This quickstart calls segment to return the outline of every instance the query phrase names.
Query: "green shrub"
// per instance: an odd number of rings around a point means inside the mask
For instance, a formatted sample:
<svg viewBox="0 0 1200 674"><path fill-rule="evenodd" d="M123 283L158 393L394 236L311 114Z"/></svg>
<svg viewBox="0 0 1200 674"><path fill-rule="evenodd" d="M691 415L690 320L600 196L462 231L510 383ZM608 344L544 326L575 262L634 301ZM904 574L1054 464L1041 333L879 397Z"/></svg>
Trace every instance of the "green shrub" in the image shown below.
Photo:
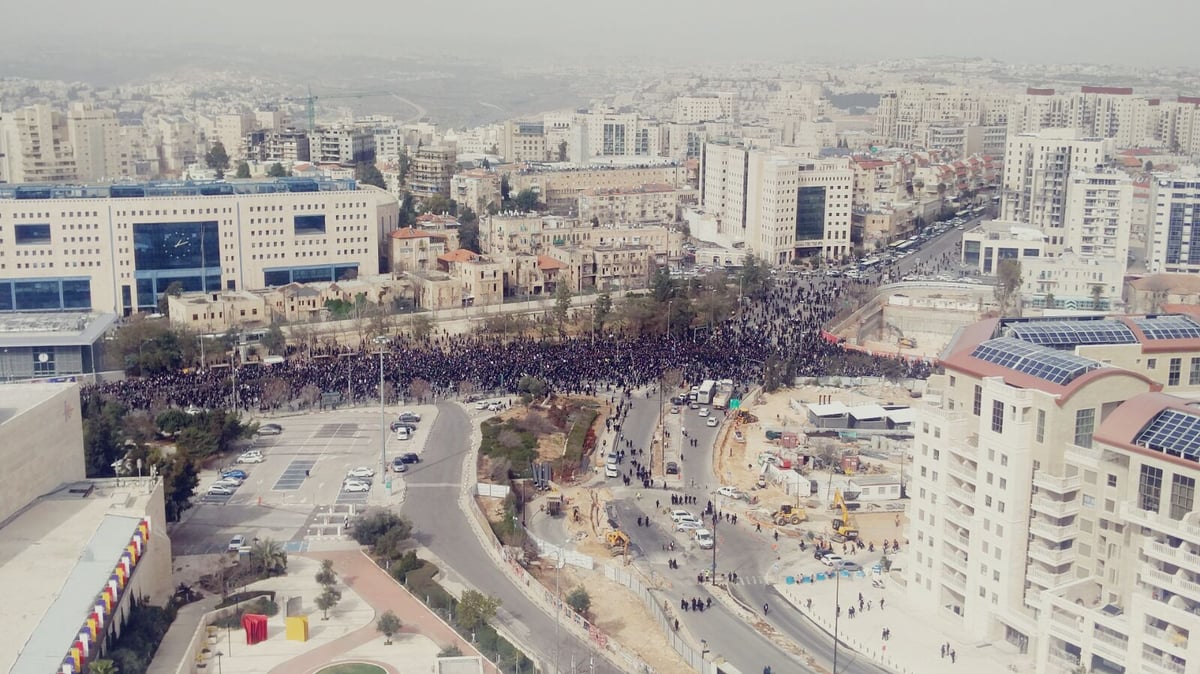
<svg viewBox="0 0 1200 674"><path fill-rule="evenodd" d="M257 599L236 606L235 610L214 620L212 624L218 627L227 628L240 628L242 616L249 614L254 614L272 616L277 615L279 611L278 605L270 597L262 596Z"/></svg>

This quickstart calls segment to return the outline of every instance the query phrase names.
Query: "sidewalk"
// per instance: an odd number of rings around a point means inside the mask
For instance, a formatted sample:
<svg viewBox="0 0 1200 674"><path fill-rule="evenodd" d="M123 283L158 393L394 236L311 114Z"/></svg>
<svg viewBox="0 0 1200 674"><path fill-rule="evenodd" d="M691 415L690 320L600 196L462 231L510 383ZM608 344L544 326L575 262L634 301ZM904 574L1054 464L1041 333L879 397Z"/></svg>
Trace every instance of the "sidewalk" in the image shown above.
<svg viewBox="0 0 1200 674"><path fill-rule="evenodd" d="M853 573L840 579L840 584L831 578L808 583L778 584L774 587L794 608L832 636L836 607L835 595L840 591L841 615L837 622L839 638L844 645L901 674L945 674L968 671L974 674L1009 674L1013 671L1031 671L1035 668L1030 656L1020 656L1015 647L1003 641L970 641L958 637L952 624L935 613L915 608L902 587L894 583L885 575L885 588L873 587L869 568L863 576ZM954 661L942 655L942 646L948 642L955 655ZM889 639L883 640L883 629L891 630ZM859 609L859 596L863 598L864 611ZM851 606L855 611L855 617L848 617Z"/></svg>
<svg viewBox="0 0 1200 674"><path fill-rule="evenodd" d="M213 610L220 600L218 596L206 596L200 600L180 608L175 619L159 646L147 670L147 674L174 674L183 663L191 660L195 656L190 651L191 643L204 615Z"/></svg>

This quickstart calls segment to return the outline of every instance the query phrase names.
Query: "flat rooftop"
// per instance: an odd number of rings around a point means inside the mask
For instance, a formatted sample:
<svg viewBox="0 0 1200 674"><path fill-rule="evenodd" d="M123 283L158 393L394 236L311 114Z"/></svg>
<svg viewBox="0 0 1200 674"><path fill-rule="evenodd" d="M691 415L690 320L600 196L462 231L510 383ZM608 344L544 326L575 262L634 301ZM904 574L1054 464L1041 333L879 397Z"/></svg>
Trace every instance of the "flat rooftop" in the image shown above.
<svg viewBox="0 0 1200 674"><path fill-rule="evenodd" d="M76 483L39 499L0 527L0 583L7 588L6 609L0 617L0 670L16 674L44 674L58 670L100 593L144 516L155 479L124 478Z"/></svg>
<svg viewBox="0 0 1200 674"><path fill-rule="evenodd" d="M0 385L0 426L28 410L37 407L52 397L60 393L65 389L76 385L72 383L13 383Z"/></svg>
<svg viewBox="0 0 1200 674"><path fill-rule="evenodd" d="M225 196L301 192L348 191L357 189L357 182L352 179L339 179L287 177L283 178L234 180L129 182L89 185L81 184L39 183L12 185L0 185L0 200L100 199L193 196Z"/></svg>
<svg viewBox="0 0 1200 674"><path fill-rule="evenodd" d="M77 346L94 344L116 321L115 313L72 312L29 312L0 315L0 347L59 346Z"/></svg>

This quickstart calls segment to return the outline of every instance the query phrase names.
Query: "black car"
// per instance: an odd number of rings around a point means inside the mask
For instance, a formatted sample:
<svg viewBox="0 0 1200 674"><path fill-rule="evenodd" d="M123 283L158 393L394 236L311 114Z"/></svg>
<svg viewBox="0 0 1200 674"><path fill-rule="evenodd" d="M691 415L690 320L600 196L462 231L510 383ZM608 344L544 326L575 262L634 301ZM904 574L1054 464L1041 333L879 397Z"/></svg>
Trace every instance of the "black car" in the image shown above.
<svg viewBox="0 0 1200 674"><path fill-rule="evenodd" d="M688 403L687 399L683 396L678 395L671 398L671 403L675 405L682 405Z"/></svg>
<svg viewBox="0 0 1200 674"><path fill-rule="evenodd" d="M402 428L404 428L411 432L415 432L417 430L417 426L414 424L401 421L393 421L390 426L392 432L395 432Z"/></svg>
<svg viewBox="0 0 1200 674"><path fill-rule="evenodd" d="M677 475L679 472L679 468L677 463L673 461L666 463L666 474L673 475Z"/></svg>
<svg viewBox="0 0 1200 674"><path fill-rule="evenodd" d="M421 421L421 417L415 413L407 412L400 415L399 414L398 421L406 423L411 423L415 424Z"/></svg>
<svg viewBox="0 0 1200 674"><path fill-rule="evenodd" d="M408 464L415 464L420 462L420 457L415 453L408 453L402 454L399 458L403 463Z"/></svg>

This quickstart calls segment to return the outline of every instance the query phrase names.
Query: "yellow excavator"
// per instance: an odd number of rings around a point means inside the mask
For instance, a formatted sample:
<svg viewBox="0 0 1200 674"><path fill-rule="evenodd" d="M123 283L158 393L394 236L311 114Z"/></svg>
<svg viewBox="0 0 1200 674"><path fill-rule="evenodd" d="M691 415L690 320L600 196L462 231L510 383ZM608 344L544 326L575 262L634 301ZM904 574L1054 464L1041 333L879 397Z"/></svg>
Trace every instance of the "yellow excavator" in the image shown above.
<svg viewBox="0 0 1200 674"><path fill-rule="evenodd" d="M772 521L778 526L789 524L797 525L806 520L807 516L806 512L803 508L795 507L789 504L781 504L779 507L771 516Z"/></svg>
<svg viewBox="0 0 1200 674"><path fill-rule="evenodd" d="M619 529L607 532L606 536L606 540L611 552L614 556L627 553L630 542L629 536Z"/></svg>
<svg viewBox="0 0 1200 674"><path fill-rule="evenodd" d="M850 513L842 494L841 489L835 490L833 505L835 509L840 509L840 517L832 520L831 524L834 534L840 537L844 540L850 540L857 539L859 534L856 520Z"/></svg>

